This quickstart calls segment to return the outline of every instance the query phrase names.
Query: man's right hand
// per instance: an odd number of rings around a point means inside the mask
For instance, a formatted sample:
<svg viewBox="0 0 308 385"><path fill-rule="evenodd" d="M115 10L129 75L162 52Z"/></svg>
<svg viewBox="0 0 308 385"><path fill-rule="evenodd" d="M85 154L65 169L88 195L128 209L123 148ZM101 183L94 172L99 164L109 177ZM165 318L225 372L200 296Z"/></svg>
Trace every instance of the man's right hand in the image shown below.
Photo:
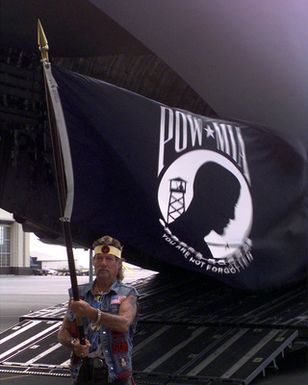
<svg viewBox="0 0 308 385"><path fill-rule="evenodd" d="M80 342L78 338L74 338L71 342L73 347L73 351L76 356L82 358L84 358L88 356L89 354L89 349L91 345L89 341L89 340L86 339L84 345L80 344Z"/></svg>

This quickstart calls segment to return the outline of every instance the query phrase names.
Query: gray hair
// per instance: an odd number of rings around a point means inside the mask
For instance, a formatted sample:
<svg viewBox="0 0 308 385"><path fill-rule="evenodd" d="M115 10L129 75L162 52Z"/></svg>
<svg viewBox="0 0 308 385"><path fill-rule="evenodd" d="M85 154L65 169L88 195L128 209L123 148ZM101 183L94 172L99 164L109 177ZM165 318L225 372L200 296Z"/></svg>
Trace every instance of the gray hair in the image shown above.
<svg viewBox="0 0 308 385"><path fill-rule="evenodd" d="M103 245L108 245L113 246L122 251L123 250L123 246L120 242L119 240L108 235L106 235L99 238L93 242L92 246L93 250L96 246ZM124 274L122 261L123 263L124 259L122 258L120 259L121 263L119 271L117 275L117 279L121 281L124 279Z"/></svg>

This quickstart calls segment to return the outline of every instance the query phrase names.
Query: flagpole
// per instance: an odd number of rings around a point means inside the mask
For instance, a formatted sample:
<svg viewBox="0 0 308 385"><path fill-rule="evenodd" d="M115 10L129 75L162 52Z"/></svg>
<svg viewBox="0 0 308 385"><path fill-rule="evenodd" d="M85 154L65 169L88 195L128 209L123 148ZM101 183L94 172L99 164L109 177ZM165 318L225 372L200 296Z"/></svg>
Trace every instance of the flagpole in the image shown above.
<svg viewBox="0 0 308 385"><path fill-rule="evenodd" d="M62 138L59 127L59 122L65 129L65 122L63 113L57 88L57 84L51 73L51 67L48 53L49 49L47 39L40 21L38 18L38 24L37 28L38 34L38 44L41 55L41 61L43 69L46 100L49 123L52 144L55 169L57 190L58 196L60 216L59 220L62 224L63 233L65 242L71 283L72 294L75 301L79 300L79 294L74 257L73 253L71 229L70 224L73 200L72 195L73 191L72 184L72 175L66 173L63 156L63 152L61 149L63 142L68 144L68 140L66 130L62 130ZM77 319L78 332L81 343L85 345L85 339L83 325L81 320Z"/></svg>

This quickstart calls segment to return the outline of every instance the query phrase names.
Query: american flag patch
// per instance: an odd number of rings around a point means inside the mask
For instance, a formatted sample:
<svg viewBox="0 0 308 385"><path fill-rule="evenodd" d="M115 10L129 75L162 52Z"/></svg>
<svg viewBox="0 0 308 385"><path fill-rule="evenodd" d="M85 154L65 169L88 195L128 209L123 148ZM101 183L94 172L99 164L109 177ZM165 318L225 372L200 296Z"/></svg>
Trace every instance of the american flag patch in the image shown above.
<svg viewBox="0 0 308 385"><path fill-rule="evenodd" d="M116 296L112 296L111 301L111 305L114 304L121 304L121 303L126 297L127 296L122 296L118 295Z"/></svg>

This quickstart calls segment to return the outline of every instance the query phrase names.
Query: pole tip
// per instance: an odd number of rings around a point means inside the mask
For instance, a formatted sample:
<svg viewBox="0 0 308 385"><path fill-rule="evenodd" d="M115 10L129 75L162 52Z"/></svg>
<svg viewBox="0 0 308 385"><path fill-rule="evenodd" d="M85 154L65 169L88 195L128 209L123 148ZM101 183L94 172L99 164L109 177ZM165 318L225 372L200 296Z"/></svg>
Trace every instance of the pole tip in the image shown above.
<svg viewBox="0 0 308 385"><path fill-rule="evenodd" d="M49 62L49 57L48 52L49 48L47 39L41 23L40 19L38 19L37 26L37 32L38 46L41 53L41 59L45 61Z"/></svg>

